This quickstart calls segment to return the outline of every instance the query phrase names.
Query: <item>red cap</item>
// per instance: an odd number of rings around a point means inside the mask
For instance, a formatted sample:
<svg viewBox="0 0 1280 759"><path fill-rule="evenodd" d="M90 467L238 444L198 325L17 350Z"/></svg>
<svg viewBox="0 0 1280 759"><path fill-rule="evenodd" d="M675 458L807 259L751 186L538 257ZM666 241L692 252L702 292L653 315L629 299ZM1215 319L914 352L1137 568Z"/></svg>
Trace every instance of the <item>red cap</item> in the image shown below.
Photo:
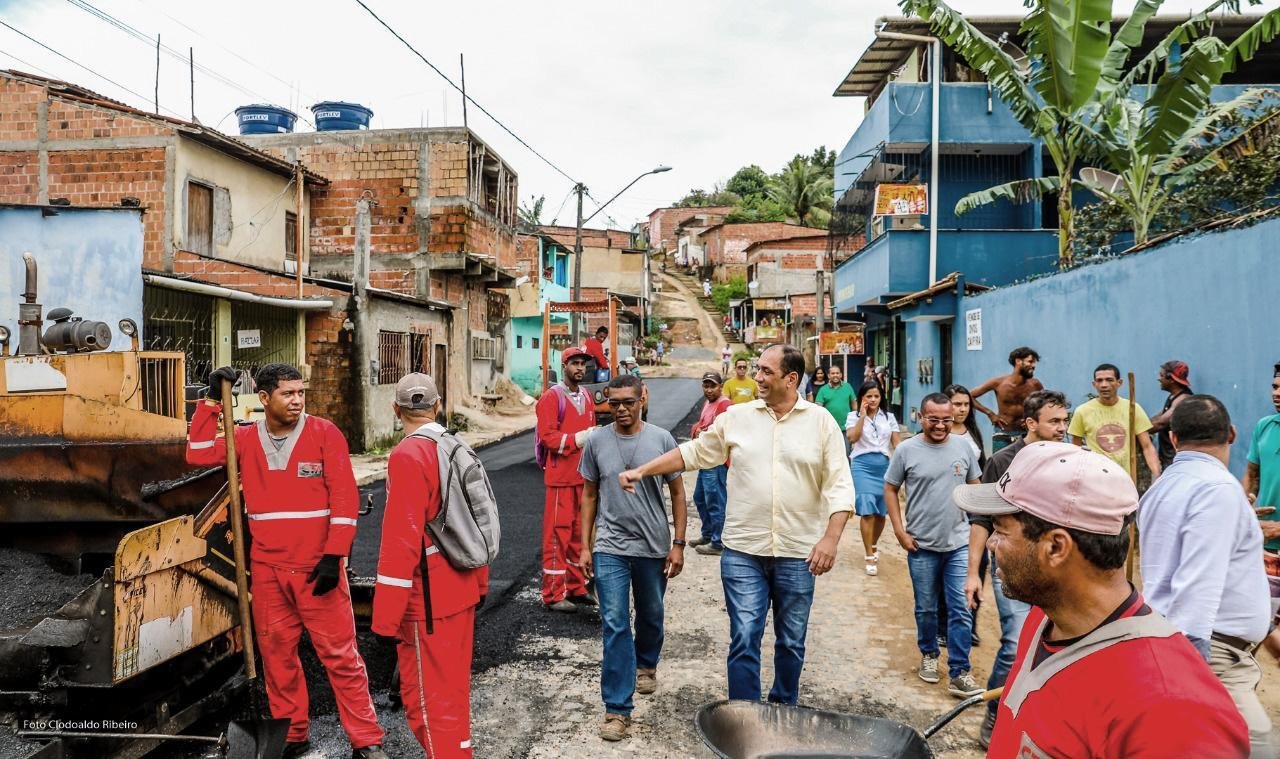
<svg viewBox="0 0 1280 759"><path fill-rule="evenodd" d="M1138 508L1138 493L1126 470L1106 456L1064 442L1039 442L1025 446L1014 458L1007 471L996 484L958 485L953 494L954 502L965 512L991 516L1012 514L1023 511L1053 524L1095 534L1118 535L1123 529L1125 518Z"/></svg>
<svg viewBox="0 0 1280 759"><path fill-rule="evenodd" d="M1179 361L1172 361L1167 365L1166 374L1169 379L1189 389L1190 388L1189 375L1189 367L1185 362Z"/></svg>
<svg viewBox="0 0 1280 759"><path fill-rule="evenodd" d="M583 349L577 346L573 346L565 349L562 353L562 364L566 364L575 357L589 357L589 354Z"/></svg>

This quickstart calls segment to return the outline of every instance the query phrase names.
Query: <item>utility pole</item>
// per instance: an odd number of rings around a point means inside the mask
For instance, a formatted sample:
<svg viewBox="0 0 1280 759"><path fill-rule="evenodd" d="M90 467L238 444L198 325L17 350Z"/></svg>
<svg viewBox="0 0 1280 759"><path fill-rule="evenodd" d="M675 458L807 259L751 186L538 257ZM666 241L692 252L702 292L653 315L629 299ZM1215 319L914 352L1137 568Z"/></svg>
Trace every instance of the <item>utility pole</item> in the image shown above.
<svg viewBox="0 0 1280 759"><path fill-rule="evenodd" d="M156 50L156 65L155 78L154 101L154 111L158 116L159 112L158 100L159 82L160 63L161 43L161 36L157 33Z"/></svg>
<svg viewBox="0 0 1280 759"><path fill-rule="evenodd" d="M377 382L379 368L376 356L376 344L372 338L374 334L368 310L368 300L367 291L369 279L371 238L371 201L362 197L355 204L356 209L354 229L353 296L355 300L352 360L358 378L357 415L359 421L360 441L351 441L362 449L370 443L367 427L367 419L371 404L371 386Z"/></svg>
<svg viewBox="0 0 1280 759"><path fill-rule="evenodd" d="M581 300L581 275L583 251L582 247L583 211L584 196L586 189L582 183L576 183L575 190L577 197L577 207L575 231L574 256L574 271L572 293L571 299L576 302ZM581 323L580 314L576 311L571 314L572 318L571 340L575 345L580 342L581 332Z"/></svg>
<svg viewBox="0 0 1280 759"><path fill-rule="evenodd" d="M191 113L191 118L192 122L196 122L194 99L194 51L193 47L189 47L189 66Z"/></svg>

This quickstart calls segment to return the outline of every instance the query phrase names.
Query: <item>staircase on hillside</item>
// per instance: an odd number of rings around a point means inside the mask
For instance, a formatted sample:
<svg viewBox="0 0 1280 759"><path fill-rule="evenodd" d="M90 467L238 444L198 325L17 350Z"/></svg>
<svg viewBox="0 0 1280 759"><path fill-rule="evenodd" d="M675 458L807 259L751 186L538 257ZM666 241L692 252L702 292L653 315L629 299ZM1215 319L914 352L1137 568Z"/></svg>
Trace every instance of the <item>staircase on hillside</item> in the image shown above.
<svg viewBox="0 0 1280 759"><path fill-rule="evenodd" d="M732 336L732 329L723 326L723 319L726 311L718 307L712 299L703 295L702 283L700 279L682 270L669 269L667 274L673 277L691 293L695 295L699 305L704 311L712 316L713 321L725 336Z"/></svg>

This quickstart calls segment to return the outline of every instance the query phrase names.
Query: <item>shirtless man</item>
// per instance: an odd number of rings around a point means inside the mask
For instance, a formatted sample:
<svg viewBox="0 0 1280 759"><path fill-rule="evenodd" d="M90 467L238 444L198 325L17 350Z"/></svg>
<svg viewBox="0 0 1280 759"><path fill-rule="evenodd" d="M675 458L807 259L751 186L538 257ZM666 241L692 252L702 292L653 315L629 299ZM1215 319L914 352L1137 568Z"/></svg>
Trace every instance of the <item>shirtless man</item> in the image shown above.
<svg viewBox="0 0 1280 759"><path fill-rule="evenodd" d="M1025 346L1014 349L1009 355L1009 363L1013 368L1010 374L991 378L972 391L972 405L975 410L986 415L994 426L993 453L1008 445L1022 436L1026 431L1019 426L1024 402L1030 394L1043 389L1042 382L1033 378L1039 356L1034 349ZM990 391L995 391L998 409L998 414L981 404L978 399Z"/></svg>

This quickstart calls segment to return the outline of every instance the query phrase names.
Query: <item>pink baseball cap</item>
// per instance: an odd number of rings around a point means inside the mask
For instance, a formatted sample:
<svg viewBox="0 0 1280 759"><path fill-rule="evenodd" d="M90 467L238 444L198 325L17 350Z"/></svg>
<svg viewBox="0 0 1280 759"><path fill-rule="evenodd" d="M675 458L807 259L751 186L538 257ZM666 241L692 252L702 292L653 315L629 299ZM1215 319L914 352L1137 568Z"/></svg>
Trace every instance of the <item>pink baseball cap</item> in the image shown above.
<svg viewBox="0 0 1280 759"><path fill-rule="evenodd" d="M1105 456L1065 442L1037 442L1027 446L1017 453L1006 472L997 483L959 486L953 491L953 501L967 513L990 516L1007 515L1023 511L1053 524L1094 534L1119 535L1124 528L1125 518L1138 508L1138 493L1126 470Z"/></svg>

